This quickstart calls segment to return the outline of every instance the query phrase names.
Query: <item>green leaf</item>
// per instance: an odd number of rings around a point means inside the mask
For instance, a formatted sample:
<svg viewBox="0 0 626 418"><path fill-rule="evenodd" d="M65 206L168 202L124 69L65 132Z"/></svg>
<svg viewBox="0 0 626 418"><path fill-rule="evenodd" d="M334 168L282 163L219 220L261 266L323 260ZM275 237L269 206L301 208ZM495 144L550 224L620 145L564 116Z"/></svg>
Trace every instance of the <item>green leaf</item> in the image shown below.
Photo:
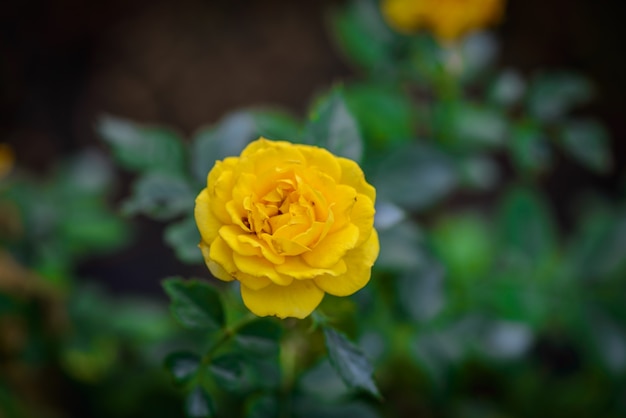
<svg viewBox="0 0 626 418"><path fill-rule="evenodd" d="M214 359L209 366L209 370L219 387L223 388L230 391L234 391L241 388L243 376L243 367L242 369L243 360L240 355L232 354L227 354Z"/></svg>
<svg viewBox="0 0 626 418"><path fill-rule="evenodd" d="M460 180L463 186L476 190L491 190L497 185L501 176L500 169L495 159L488 155L472 154L464 158L459 158L457 162L459 170Z"/></svg>
<svg viewBox="0 0 626 418"><path fill-rule="evenodd" d="M374 407L363 401L355 400L329 403L325 402L321 402L317 399L300 395L295 397L294 404L294 416L298 418L344 418L348 417L361 418L380 418L381 416Z"/></svg>
<svg viewBox="0 0 626 418"><path fill-rule="evenodd" d="M551 151L546 136L540 127L531 122L517 124L512 130L510 143L510 150L513 161L519 170L525 173L536 173L546 170L551 160Z"/></svg>
<svg viewBox="0 0 626 418"><path fill-rule="evenodd" d="M235 339L236 343L242 348L259 356L268 356L277 354L279 349L279 342L282 335L283 328L274 320L261 318L248 323L238 330Z"/></svg>
<svg viewBox="0 0 626 418"><path fill-rule="evenodd" d="M574 277L589 281L600 281L619 276L620 271L626 268L626 212L615 215L596 210L588 214L581 222L579 228L567 250L566 257L569 267L569 273Z"/></svg>
<svg viewBox="0 0 626 418"><path fill-rule="evenodd" d="M275 397L268 395L263 395L252 398L247 404L246 407L246 418L279 418L279 405L278 401Z"/></svg>
<svg viewBox="0 0 626 418"><path fill-rule="evenodd" d="M430 90L443 78L447 76L447 72L445 68L445 52L434 37L426 33L417 33L407 39L408 54L407 67L406 72L411 76L420 87Z"/></svg>
<svg viewBox="0 0 626 418"><path fill-rule="evenodd" d="M540 262L545 264L545 260L533 260L508 252L501 262L499 267L489 278L489 286L471 288L474 303L489 307L489 311L496 313L499 318L528 324L534 327L546 326L546 322L552 320L564 312L563 301L571 302L571 300L566 293L568 289L556 290L551 281L555 276L551 274L546 275L547 281L542 274ZM555 297L557 293L561 298Z"/></svg>
<svg viewBox="0 0 626 418"><path fill-rule="evenodd" d="M101 119L98 125L98 130L104 141L111 145L114 154L119 163L127 169L144 172L153 171L172 173L184 173L185 161L185 151L180 137L177 133L164 128L141 125L121 118L106 116Z"/></svg>
<svg viewBox="0 0 626 418"><path fill-rule="evenodd" d="M464 38L460 47L460 51L462 63L462 76L465 81L472 81L480 74L491 68L498 54L498 44L494 36L484 32L470 35Z"/></svg>
<svg viewBox="0 0 626 418"><path fill-rule="evenodd" d="M463 319L433 328L420 327L412 342L411 353L419 366L426 371L437 385L443 384L447 372L451 367L464 359L469 353L473 340L479 332L482 322L474 316L467 315L466 311Z"/></svg>
<svg viewBox="0 0 626 418"><path fill-rule="evenodd" d="M591 309L589 315L589 332L592 338L590 340L605 366L610 372L617 376L622 376L626 368L626 332L623 327L620 327L618 323L605 314L600 312L596 309Z"/></svg>
<svg viewBox="0 0 626 418"><path fill-rule="evenodd" d="M110 326L114 333L118 338L147 345L159 343L170 337L176 330L166 306L155 300L144 298L134 298L115 299L115 311L106 317L106 321Z"/></svg>
<svg viewBox="0 0 626 418"><path fill-rule="evenodd" d="M496 320L487 323L479 338L479 345L482 352L486 354L489 359L512 360L520 357L525 354L533 343L534 337L532 330L529 325L522 322Z"/></svg>
<svg viewBox="0 0 626 418"><path fill-rule="evenodd" d="M443 263L450 279L459 282L479 280L485 277L493 263L494 246L491 233L485 221L476 215L469 213L453 216L448 216L438 221L432 231L432 241L435 252Z"/></svg>
<svg viewBox="0 0 626 418"><path fill-rule="evenodd" d="M211 286L197 280L190 280L186 281L178 278L170 278L163 281L163 286L172 301L170 308L173 315L177 321L187 328L210 331L214 331L223 327L225 323L224 313L221 301L217 290Z"/></svg>
<svg viewBox="0 0 626 418"><path fill-rule="evenodd" d="M533 78L530 85L527 100L527 104L528 110L532 116L544 121L554 121L561 118L568 112L578 105L583 104L591 99L593 91L591 83L582 76L572 73L564 73L545 74L541 74Z"/></svg>
<svg viewBox="0 0 626 418"><path fill-rule="evenodd" d="M121 219L117 218L111 214L104 211L101 202L96 201L89 204L85 204L67 205L60 220L59 233L66 245L75 253L93 253L98 250L110 250L117 249L125 243L129 230L128 226L123 223Z"/></svg>
<svg viewBox="0 0 626 418"><path fill-rule="evenodd" d="M283 381L282 376L281 364L278 360L277 356L262 356L246 355L246 361L245 376L246 378L245 383L251 388L264 389L268 391L274 391L279 388Z"/></svg>
<svg viewBox="0 0 626 418"><path fill-rule="evenodd" d="M273 111L259 110L253 112L255 122L259 136L276 140L284 140L292 142L300 142L301 132L302 128L299 122L290 115L286 113L278 111Z"/></svg>
<svg viewBox="0 0 626 418"><path fill-rule="evenodd" d="M359 348L353 344L342 334L331 328L325 327L324 332L329 357L331 364L349 387L365 391L379 399L381 396L372 377L374 369L372 365Z"/></svg>
<svg viewBox="0 0 626 418"><path fill-rule="evenodd" d="M215 416L215 413L212 400L209 395L201 386L196 386L187 396L185 402L185 411L188 418L209 418Z"/></svg>
<svg viewBox="0 0 626 418"><path fill-rule="evenodd" d="M143 176L133 184L133 193L122 205L122 212L127 215L144 214L156 220L167 220L183 214L189 213L193 208L195 200L195 195L187 181L180 177L164 173L151 173Z"/></svg>
<svg viewBox="0 0 626 418"><path fill-rule="evenodd" d="M403 270L411 270L419 267L424 260L422 245L423 238L423 234L413 220L405 220L387 228L378 229L379 233L380 247L380 253L376 263L377 267L394 271Z"/></svg>
<svg viewBox="0 0 626 418"><path fill-rule="evenodd" d="M261 137L277 140L286 140L292 142L299 142L301 135L301 127L297 120L287 113L275 110L244 110L231 113L212 126L203 128L195 135L190 148L190 157L192 169L195 178L203 184L206 180L207 175L217 160L222 160L227 157L239 155L248 143Z"/></svg>
<svg viewBox="0 0 626 418"><path fill-rule="evenodd" d="M195 354L184 351L169 353L164 362L166 369L172 374L175 384L180 385L184 385L193 379L196 375L201 362L201 359Z"/></svg>
<svg viewBox="0 0 626 418"><path fill-rule="evenodd" d="M252 113L247 111L238 111L228 115L221 120L216 125L201 129L195 136L192 142L190 150L191 165L193 173L196 179L202 182L206 182L207 175L218 160L222 160L227 157L239 155L248 143L258 138L258 134L255 119Z"/></svg>
<svg viewBox="0 0 626 418"><path fill-rule="evenodd" d="M601 173L605 173L610 169L612 165L609 135L602 124L593 120L576 120L565 123L561 132L561 145L568 153L581 163L591 170Z"/></svg>
<svg viewBox="0 0 626 418"><path fill-rule="evenodd" d="M508 69L499 74L490 87L489 93L488 95L490 102L497 106L510 107L520 102L526 90L526 85L520 74L516 70Z"/></svg>
<svg viewBox="0 0 626 418"><path fill-rule="evenodd" d="M305 142L325 148L335 155L345 157L356 161L360 160L363 150L363 145L359 129L345 102L343 94L341 90L335 89L329 95L321 99L315 106L311 114L309 123L306 125L304 138Z"/></svg>
<svg viewBox="0 0 626 418"><path fill-rule="evenodd" d="M298 387L307 397L327 403L337 402L350 397L350 390L338 374L330 363L327 357L320 361L315 365L303 373L299 379Z"/></svg>
<svg viewBox="0 0 626 418"><path fill-rule="evenodd" d="M439 314L445 305L446 298L444 284L445 270L439 263L433 260L423 260L416 269L407 271L400 275L396 281L397 300L401 308L413 319L417 321L424 322L431 320Z"/></svg>
<svg viewBox="0 0 626 418"><path fill-rule="evenodd" d="M533 190L519 188L509 192L502 203L498 220L499 248L506 253L508 258L519 267L524 266L537 266L546 261L551 257L556 246L556 228L547 203L537 194Z"/></svg>
<svg viewBox="0 0 626 418"><path fill-rule="evenodd" d="M384 22L375 1L366 0L351 2L344 8L334 14L331 22L334 35L339 46L347 57L364 68L372 70L377 70L388 66L392 56L393 46L396 36Z"/></svg>
<svg viewBox="0 0 626 418"><path fill-rule="evenodd" d="M419 144L415 144L405 147L399 148L385 156L377 165L372 181L378 192L377 199L390 201L404 208L415 210L425 209L436 204L453 191L459 181L457 169L448 156L434 148Z"/></svg>
<svg viewBox="0 0 626 418"><path fill-rule="evenodd" d="M378 200L376 204L375 222L375 226L378 231L382 231L391 228L408 217L407 216L406 212L397 206L390 202Z"/></svg>
<svg viewBox="0 0 626 418"><path fill-rule="evenodd" d="M110 188L114 179L113 164L109 157L99 150L88 148L80 151L77 155L72 156L68 164L61 171L59 181L65 189L76 195L78 191L83 195L93 194L94 195L101 195Z"/></svg>
<svg viewBox="0 0 626 418"><path fill-rule="evenodd" d="M345 99L356 120L365 139L377 149L387 146L405 143L415 136L416 129L415 116L417 112L408 94L397 86L374 84L368 83L346 85L345 94Z"/></svg>
<svg viewBox="0 0 626 418"><path fill-rule="evenodd" d="M198 246L200 239L200 235L194 217L190 216L179 222L168 225L164 233L164 241L174 249L178 259L186 263L193 264L201 263L203 260L202 254Z"/></svg>
<svg viewBox="0 0 626 418"><path fill-rule="evenodd" d="M462 148L494 148L503 144L508 128L508 124L502 112L498 109L465 102L442 102L435 109L436 124L439 137L444 141L450 141Z"/></svg>

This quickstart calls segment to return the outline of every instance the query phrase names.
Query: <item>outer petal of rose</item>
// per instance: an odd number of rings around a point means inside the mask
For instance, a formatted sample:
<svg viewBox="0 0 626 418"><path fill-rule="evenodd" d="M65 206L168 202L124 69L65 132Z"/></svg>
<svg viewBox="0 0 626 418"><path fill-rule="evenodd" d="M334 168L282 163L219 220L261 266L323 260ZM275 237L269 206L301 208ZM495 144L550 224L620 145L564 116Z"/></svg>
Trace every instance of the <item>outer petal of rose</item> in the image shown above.
<svg viewBox="0 0 626 418"><path fill-rule="evenodd" d="M264 277L268 278L273 282L279 285L284 286L288 285L293 281L292 277L279 273L275 269L275 265L261 257L251 256L243 256L234 252L233 258L236 268L244 273L254 276Z"/></svg>
<svg viewBox="0 0 626 418"><path fill-rule="evenodd" d="M375 210L373 202L366 196L362 194L359 194L350 214L350 222L358 227L360 232L359 237L354 247L362 245L364 241L368 238L373 228Z"/></svg>
<svg viewBox="0 0 626 418"><path fill-rule="evenodd" d="M376 191L374 187L367 183L363 172L356 162L342 157L338 157L338 161L342 169L342 174L340 183L349 185L355 188L358 192L366 195L375 203Z"/></svg>
<svg viewBox="0 0 626 418"><path fill-rule="evenodd" d="M209 250L208 259L216 263L222 267L226 272L230 276L234 277L238 269L237 268L233 260L233 254L232 250L222 238L218 236L211 244ZM205 255L205 261L207 258Z"/></svg>
<svg viewBox="0 0 626 418"><path fill-rule="evenodd" d="M307 166L318 170L332 177L335 181L339 181L341 177L341 168L335 156L325 149L312 146L308 146L304 147L301 147L302 153L306 158Z"/></svg>
<svg viewBox="0 0 626 418"><path fill-rule="evenodd" d="M341 258L345 255L347 251L353 249L359 237L359 228L353 224L347 224L344 228L326 236L313 248L311 252L305 253L300 256L312 267L325 268L330 268L338 263Z"/></svg>
<svg viewBox="0 0 626 418"><path fill-rule="evenodd" d="M234 276L232 276L218 263L210 259L210 247L202 241L199 246L202 252L206 262L206 264L213 276L224 281L233 281L235 278L253 290L257 290L267 286L272 283L268 278L249 275L240 271L234 271Z"/></svg>
<svg viewBox="0 0 626 418"><path fill-rule="evenodd" d="M252 172L259 174L267 170L272 170L283 167L287 164L303 164L305 159L298 149L288 142L282 141L270 141L264 138L260 138L250 143L241 153L242 163L242 170Z"/></svg>
<svg viewBox="0 0 626 418"><path fill-rule="evenodd" d="M346 263L341 259L336 265L331 268L326 269L322 268L315 268L310 266L298 257L287 257L284 264L276 266L276 270L280 273L290 276L298 280L309 279L322 275L338 276L345 273L347 269Z"/></svg>
<svg viewBox="0 0 626 418"><path fill-rule="evenodd" d="M241 157L248 157L254 154L259 151L267 148L271 146L278 147L284 147L287 145L291 146L291 144L286 141L274 141L268 140L264 137L260 137L260 138L256 140L249 143L244 149L241 153Z"/></svg>
<svg viewBox="0 0 626 418"><path fill-rule="evenodd" d="M207 242L211 242L215 239L222 224L213 213L211 209L208 189L204 188L200 193L195 200L195 206L194 213L196 222L203 241Z"/></svg>
<svg viewBox="0 0 626 418"><path fill-rule="evenodd" d="M236 166L239 159L235 157L231 157L221 161L217 161L212 169L207 176L207 187L210 196L211 206L215 215L224 223L229 223L229 217L225 209L225 203L230 200L233 187L234 176L232 169Z"/></svg>
<svg viewBox="0 0 626 418"><path fill-rule="evenodd" d="M257 173L262 173L268 171L274 171L278 169L284 169L291 165L296 165L300 166L305 163L305 159L299 149L290 144L287 148L286 146L272 147L258 152L258 156L255 156L255 165L254 171Z"/></svg>
<svg viewBox="0 0 626 418"><path fill-rule="evenodd" d="M264 316L273 315L283 318L289 317L304 318L311 314L313 310L317 307L323 298L324 292L317 287L313 281L309 280L303 280L301 281L294 281L290 286L283 286L272 284L262 289L256 291L249 288L242 284L241 289L241 293L245 306L258 316Z"/></svg>
<svg viewBox="0 0 626 418"><path fill-rule="evenodd" d="M249 288L253 290L259 290L273 283L271 280L265 277L260 277L254 276L238 271L236 274L236 279L240 281L244 285Z"/></svg>
<svg viewBox="0 0 626 418"><path fill-rule="evenodd" d="M347 253L344 258L348 268L347 272L341 276L335 277L328 275L321 276L314 279L315 283L323 290L328 293L337 296L347 296L352 294L364 287L369 281L371 274L371 268L379 253L379 244L378 235L374 229L369 238L363 245L352 250Z"/></svg>
<svg viewBox="0 0 626 418"><path fill-rule="evenodd" d="M202 252L206 264L213 276L221 280L226 281L231 281L235 279L221 266L210 258L210 248L205 242L201 242L199 246Z"/></svg>
<svg viewBox="0 0 626 418"><path fill-rule="evenodd" d="M329 232L332 233L348 224L350 221L352 209L357 200L357 193L355 189L348 185L337 185L335 193L332 197L333 204L331 208L334 215L334 221Z"/></svg>

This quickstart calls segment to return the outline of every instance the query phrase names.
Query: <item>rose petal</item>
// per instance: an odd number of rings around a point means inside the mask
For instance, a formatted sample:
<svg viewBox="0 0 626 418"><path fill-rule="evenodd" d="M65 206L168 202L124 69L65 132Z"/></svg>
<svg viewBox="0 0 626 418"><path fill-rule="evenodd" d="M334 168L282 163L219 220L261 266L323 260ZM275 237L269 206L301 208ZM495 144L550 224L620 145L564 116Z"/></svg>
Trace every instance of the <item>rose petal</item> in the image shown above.
<svg viewBox="0 0 626 418"><path fill-rule="evenodd" d="M242 242L250 245L259 249L262 257L266 259L270 262L274 264L282 264L286 258L284 256L276 254L273 249L269 247L269 246L266 242L255 235L251 234L242 234L238 236L238 240Z"/></svg>
<svg viewBox="0 0 626 418"><path fill-rule="evenodd" d="M342 169L342 174L340 183L349 185L355 188L357 192L364 194L370 198L372 202L375 202L376 194L375 188L366 182L365 177L363 172L356 162L342 157L338 157L338 161Z"/></svg>
<svg viewBox="0 0 626 418"><path fill-rule="evenodd" d="M214 277L224 281L231 281L235 279L222 267L210 258L210 247L206 243L202 242L199 245L207 266Z"/></svg>
<svg viewBox="0 0 626 418"><path fill-rule="evenodd" d="M252 143L241 153L243 171L261 174L267 172L271 172L284 171L290 166L296 165L297 166L305 164L305 159L299 149L288 142L280 141L269 141L264 139L260 139Z"/></svg>
<svg viewBox="0 0 626 418"><path fill-rule="evenodd" d="M211 244L209 250L209 258L221 266L226 272L230 276L235 276L237 268L233 260L233 254L232 250L222 238L218 236Z"/></svg>
<svg viewBox="0 0 626 418"><path fill-rule="evenodd" d="M334 221L330 229L329 233L332 233L343 227L350 222L351 211L357 200L357 192L353 187L344 185L337 186L335 194L332 198L334 203L331 207L331 209L334 215Z"/></svg>
<svg viewBox="0 0 626 418"><path fill-rule="evenodd" d="M253 290L259 290L268 286L273 283L271 280L265 277L261 277L249 275L242 272L238 271L236 275L236 279L240 281L244 285L249 288Z"/></svg>
<svg viewBox="0 0 626 418"><path fill-rule="evenodd" d="M350 214L350 222L358 227L360 232L359 237L354 247L361 245L369 236L371 229L372 231L374 220L375 210L373 202L365 194L359 194Z"/></svg>
<svg viewBox="0 0 626 418"><path fill-rule="evenodd" d="M262 151L269 148L289 148L294 146L286 141L279 141L269 140L263 137L261 137L257 140L249 143L242 151L240 155L243 158L247 158L253 155L258 152Z"/></svg>
<svg viewBox="0 0 626 418"><path fill-rule="evenodd" d="M239 270L247 274L254 276L266 277L276 284L283 286L289 285L293 281L293 277L278 273L275 268L275 265L261 257L249 256L243 256L234 252L233 257L234 263Z"/></svg>
<svg viewBox="0 0 626 418"><path fill-rule="evenodd" d="M314 169L325 173L331 177L336 181L339 181L341 174L341 168L335 156L325 149L312 146L301 147L302 153L305 157L308 166Z"/></svg>
<svg viewBox="0 0 626 418"><path fill-rule="evenodd" d="M217 161L214 167L209 173L207 177L207 186L211 199L211 208L220 221L226 223L230 223L230 217L227 213L225 207L226 202L230 200L234 181L233 169L237 164L237 158L230 157L222 161Z"/></svg>
<svg viewBox="0 0 626 418"><path fill-rule="evenodd" d="M311 267L298 257L288 257L284 264L276 267L277 271L286 275L288 275L298 280L307 279L311 279L323 275L338 276L345 273L347 269L346 263L341 259L334 267L328 269Z"/></svg>
<svg viewBox="0 0 626 418"><path fill-rule="evenodd" d="M361 246L347 252L343 259L346 263L347 267L347 273L336 277L328 274L320 276L314 279L317 286L329 294L337 296L347 296L352 294L364 287L369 281L371 274L371 268L379 253L379 243L378 236L375 230L372 230L368 240Z"/></svg>
<svg viewBox="0 0 626 418"><path fill-rule="evenodd" d="M278 254L288 257L296 256L311 250L309 248L289 239L285 238L278 237L274 237L268 234L264 234L263 237L274 250Z"/></svg>
<svg viewBox="0 0 626 418"><path fill-rule="evenodd" d="M233 186L232 193L232 199L237 202L242 203L244 199L249 196L253 195L255 188L257 180L257 176L253 174L244 172L239 175L236 182Z"/></svg>
<svg viewBox="0 0 626 418"><path fill-rule="evenodd" d="M323 300L324 292L317 287L311 280L304 280L300 281L294 281L290 286L281 286L273 284L259 290L253 290L242 284L241 289L241 293L243 301L247 308L255 314L259 316L275 315L281 318L294 317L302 319L308 316L319 304Z"/></svg>
<svg viewBox="0 0 626 418"><path fill-rule="evenodd" d="M207 242L211 242L215 239L222 224L219 219L215 216L211 209L210 200L208 189L205 188L200 192L195 201L194 215L196 220L197 226L203 241Z"/></svg>
<svg viewBox="0 0 626 418"><path fill-rule="evenodd" d="M228 245L234 252L248 256L261 256L261 251L259 248L254 246L249 243L239 239L241 235L245 236L245 232L238 226L234 225L224 225L219 230L219 235Z"/></svg>
<svg viewBox="0 0 626 418"><path fill-rule="evenodd" d="M232 276L220 265L216 262L210 259L210 251L209 246L202 242L201 241L200 248L206 261L207 266L213 275L217 278L224 281L231 281L235 279L239 280L251 289L258 290L267 286L272 283L267 277L257 277L244 273L240 271L234 270L234 275Z"/></svg>
<svg viewBox="0 0 626 418"><path fill-rule="evenodd" d="M359 237L359 228L353 224L349 224L332 234L327 235L309 252L300 255L311 267L325 268L329 268L337 264L341 258L345 255L347 251L353 249Z"/></svg>
<svg viewBox="0 0 626 418"><path fill-rule="evenodd" d="M247 219L247 212L243 208L240 203L232 200L225 203L225 208L229 218L229 221L223 223L228 224L234 224L239 226L243 230L249 229L248 226L244 222L245 219Z"/></svg>
<svg viewBox="0 0 626 418"><path fill-rule="evenodd" d="M323 221L327 219L329 215L329 207L328 201L325 195L318 189L313 188L311 185L304 183L306 184L299 184L299 188L298 191L303 198L308 202L307 206L312 209L312 213L314 214L314 219L319 221Z"/></svg>
<svg viewBox="0 0 626 418"><path fill-rule="evenodd" d="M314 244L318 242L320 237L325 230L326 224L321 222L314 222L309 229L304 232L296 236L291 240L309 248Z"/></svg>

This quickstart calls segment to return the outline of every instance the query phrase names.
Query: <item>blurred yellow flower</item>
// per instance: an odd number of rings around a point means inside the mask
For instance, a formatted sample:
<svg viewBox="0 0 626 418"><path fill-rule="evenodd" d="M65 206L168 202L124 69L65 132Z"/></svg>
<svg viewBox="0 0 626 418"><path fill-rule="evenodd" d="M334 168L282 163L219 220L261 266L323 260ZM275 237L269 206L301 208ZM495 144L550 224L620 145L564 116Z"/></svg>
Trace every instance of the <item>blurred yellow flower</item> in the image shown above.
<svg viewBox="0 0 626 418"><path fill-rule="evenodd" d="M372 266L379 253L378 236L373 227L375 190L365 179L361 168L351 160L335 156L322 148L260 138L247 146L239 157L230 157L216 163L208 175L207 186L196 198L195 217L202 238L200 247L208 267L213 275L224 281L239 280L244 304L256 315L305 318L321 303L325 292L339 297L352 294L368 284Z"/></svg>
<svg viewBox="0 0 626 418"><path fill-rule="evenodd" d="M410 33L422 29L427 29L433 32L436 37L445 42L454 41L471 31L501 22L504 12L505 0L382 0L382 7L383 14L390 25L398 31Z"/></svg>
<svg viewBox="0 0 626 418"><path fill-rule="evenodd" d="M11 170L13 166L14 162L14 153L11 147L7 144L0 144L0 178L5 177Z"/></svg>

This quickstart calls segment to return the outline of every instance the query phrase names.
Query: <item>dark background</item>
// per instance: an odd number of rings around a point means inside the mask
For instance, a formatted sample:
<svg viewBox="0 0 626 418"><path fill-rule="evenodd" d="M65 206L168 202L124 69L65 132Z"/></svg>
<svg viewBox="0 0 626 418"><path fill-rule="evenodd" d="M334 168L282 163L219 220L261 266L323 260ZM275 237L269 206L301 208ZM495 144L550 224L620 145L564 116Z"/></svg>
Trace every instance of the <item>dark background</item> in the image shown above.
<svg viewBox="0 0 626 418"><path fill-rule="evenodd" d="M313 94L329 87L335 81L359 76L333 45L327 29L328 13L342 1L234 0L181 0L177 1L139 0L5 0L0 7L0 141L11 143L16 150L19 164L45 177L54 162L83 147L100 145L93 126L100 115L108 113L139 121L171 125L188 135L232 110L252 105L269 105L285 108L302 117ZM621 0L516 0L508 2L506 22L496 30L502 43L501 65L520 68L527 76L544 69L569 69L582 71L593 80L597 88L596 100L583 112L605 121L612 136L616 167L609 176L596 177L560 157L553 173L543 185L566 226L570 197L587 188L617 196L626 157L624 112L626 15L620 10ZM82 268L83 275L107 280L110 290L159 292L158 279L181 272L205 274L205 269L183 269L161 241L161 226L141 219L137 226L137 243L120 254L88 261Z"/></svg>

